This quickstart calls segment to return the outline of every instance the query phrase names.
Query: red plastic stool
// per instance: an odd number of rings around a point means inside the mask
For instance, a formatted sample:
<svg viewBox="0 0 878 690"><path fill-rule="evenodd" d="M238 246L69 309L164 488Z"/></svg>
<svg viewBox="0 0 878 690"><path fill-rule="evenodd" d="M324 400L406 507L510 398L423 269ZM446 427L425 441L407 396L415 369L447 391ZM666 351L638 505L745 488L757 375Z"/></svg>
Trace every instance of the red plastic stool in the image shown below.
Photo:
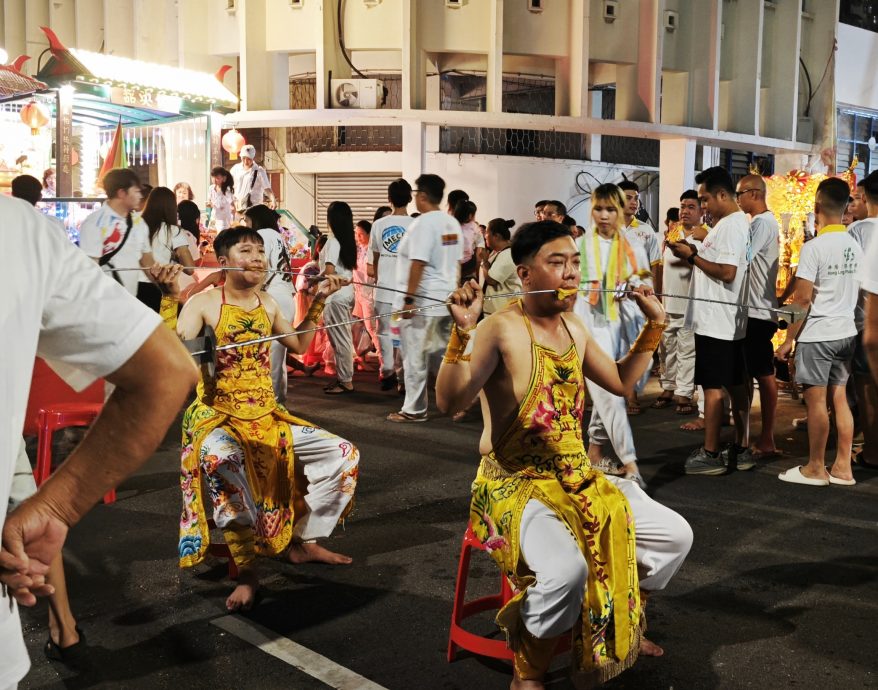
<svg viewBox="0 0 878 690"><path fill-rule="evenodd" d="M99 414L103 405L99 403L73 402L54 404L41 408L38 413L37 423L38 429L38 442L37 461L34 470L35 481L38 487L49 477L52 471L52 441L55 430L77 426L89 426ZM105 494L103 500L104 504L113 504L116 499L116 489L112 489Z"/></svg>
<svg viewBox="0 0 878 690"><path fill-rule="evenodd" d="M232 556L229 548L227 544L223 542L219 542L211 541L208 547L207 553L215 557L228 560L228 570L229 578L234 580L238 578L238 568ZM215 520L208 518L208 529L216 529Z"/></svg>
<svg viewBox="0 0 878 690"><path fill-rule="evenodd" d="M468 524L462 544L452 612L447 656L448 662L454 661L458 648L492 658L512 660L513 652L507 647L505 639L493 639L480 636L465 630L461 624L464 619L487 610L498 610L512 598L513 593L505 575L501 574L500 593L479 598L469 602L465 601L467 579L472 549L485 551L484 547L474 534Z"/></svg>
<svg viewBox="0 0 878 690"><path fill-rule="evenodd" d="M485 551L483 544L476 538L469 523L463 538L454 598L447 656L448 663L454 661L458 648L466 650L480 655L498 659L513 660L514 652L508 648L505 639L496 639L479 636L464 629L461 624L464 619L484 611L501 608L513 597L513 591L506 577L501 573L500 593L479 598L469 602L465 602L466 586L472 549ZM556 649L555 655L571 650L571 635L564 635Z"/></svg>

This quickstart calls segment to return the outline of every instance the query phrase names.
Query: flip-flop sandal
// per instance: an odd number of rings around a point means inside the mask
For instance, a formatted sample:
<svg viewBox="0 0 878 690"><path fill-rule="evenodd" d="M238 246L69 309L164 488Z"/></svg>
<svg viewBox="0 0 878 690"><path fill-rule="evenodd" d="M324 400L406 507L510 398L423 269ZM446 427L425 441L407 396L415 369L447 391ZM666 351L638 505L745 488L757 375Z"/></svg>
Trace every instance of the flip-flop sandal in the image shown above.
<svg viewBox="0 0 878 690"><path fill-rule="evenodd" d="M428 418L426 414L421 416L407 413L401 411L399 412L394 412L389 414L386 418L389 421L400 423L415 423L426 422Z"/></svg>
<svg viewBox="0 0 878 690"><path fill-rule="evenodd" d="M350 394L354 392L354 388L348 388L344 386L339 383L334 384L336 385L324 389L324 394L331 395L343 395Z"/></svg>
<svg viewBox="0 0 878 690"><path fill-rule="evenodd" d="M778 477L781 481L811 486L830 486L830 480L824 479L816 479L805 476L801 472L801 466L796 466L779 474Z"/></svg>
<svg viewBox="0 0 878 690"><path fill-rule="evenodd" d="M836 477L830 472L827 466L827 471L829 474L829 480L830 484L834 485L843 486L853 486L857 483L855 479L843 479Z"/></svg>
<svg viewBox="0 0 878 690"><path fill-rule="evenodd" d="M779 458L783 457L784 453L779 450L765 452L752 449L751 452L753 459L757 461L761 461Z"/></svg>
<svg viewBox="0 0 878 690"><path fill-rule="evenodd" d="M693 403L678 403L675 409L675 413L678 415L685 416L693 414L697 412L697 405Z"/></svg>
<svg viewBox="0 0 878 690"><path fill-rule="evenodd" d="M663 409L672 405L673 403L673 398L668 398L658 397L652 404L650 407L656 409Z"/></svg>
<svg viewBox="0 0 878 690"><path fill-rule="evenodd" d="M639 403L626 403L626 412L628 416L636 416L642 414L643 410Z"/></svg>

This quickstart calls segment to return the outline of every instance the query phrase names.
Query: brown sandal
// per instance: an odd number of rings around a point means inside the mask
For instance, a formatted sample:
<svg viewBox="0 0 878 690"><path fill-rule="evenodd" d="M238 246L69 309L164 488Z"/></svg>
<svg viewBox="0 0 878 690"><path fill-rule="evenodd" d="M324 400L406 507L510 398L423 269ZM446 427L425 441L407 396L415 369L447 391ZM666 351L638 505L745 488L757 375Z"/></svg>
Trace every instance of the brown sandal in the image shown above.
<svg viewBox="0 0 878 690"><path fill-rule="evenodd" d="M663 409L672 405L673 403L673 397L665 397L659 396L652 404L650 407L656 409Z"/></svg>
<svg viewBox="0 0 878 690"><path fill-rule="evenodd" d="M675 413L679 415L689 415L693 414L697 412L697 405L691 402L687 402L683 403L678 403L675 409Z"/></svg>

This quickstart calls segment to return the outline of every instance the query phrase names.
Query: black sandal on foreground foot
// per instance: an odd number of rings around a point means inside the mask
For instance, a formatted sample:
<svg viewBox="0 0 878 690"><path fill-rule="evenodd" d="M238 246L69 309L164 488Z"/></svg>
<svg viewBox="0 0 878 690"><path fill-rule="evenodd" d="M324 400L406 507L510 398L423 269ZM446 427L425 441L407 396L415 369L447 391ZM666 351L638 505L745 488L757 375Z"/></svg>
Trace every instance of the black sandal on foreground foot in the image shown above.
<svg viewBox="0 0 878 690"><path fill-rule="evenodd" d="M78 625L74 628L79 636L79 641L67 647L61 648L59 644L53 641L50 635L44 647L44 654L48 660L60 662L72 670L80 670L87 665L87 645L85 636L83 631Z"/></svg>

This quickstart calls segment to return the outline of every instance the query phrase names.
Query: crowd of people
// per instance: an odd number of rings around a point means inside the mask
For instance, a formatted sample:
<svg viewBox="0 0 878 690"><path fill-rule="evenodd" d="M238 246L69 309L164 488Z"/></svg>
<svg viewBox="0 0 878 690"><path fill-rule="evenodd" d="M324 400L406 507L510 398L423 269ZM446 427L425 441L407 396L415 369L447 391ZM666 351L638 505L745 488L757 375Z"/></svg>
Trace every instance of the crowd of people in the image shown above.
<svg viewBox="0 0 878 690"><path fill-rule="evenodd" d="M573 630L573 672L599 683L624 671L641 655L661 655L663 650L642 635L648 595L666 587L692 547L692 530L681 516L647 496L629 416L643 413L638 397L657 362L662 392L651 407L699 417L683 426L704 435L684 464L686 475L723 475L775 457L776 368L785 366L804 391L810 449L808 463L781 472L780 480L809 486L853 485L852 450L856 421L865 436L858 464L878 466L878 396L871 373L878 364L878 311L865 296L878 292L878 243L870 242L878 216L878 172L862 179L853 195L843 180L829 177L816 190L813 236L803 245L795 279L783 295L777 295L779 229L758 174L735 181L724 168L712 167L695 176L696 188L683 190L661 233L640 218L640 189L630 179L593 188L589 222L579 227L560 200L537 201L534 221L519 225L501 217L479 225L477 202L433 173L389 184L386 205L370 219L358 219L342 199L326 208L327 233L315 239L310 262L295 271L280 231L278 213L262 202L268 181L250 146L231 172L216 167L208 203L220 230L212 247L220 268L199 282L191 278L200 246L190 186L156 187L146 195L132 170L111 170L103 179L108 201L82 223L80 249L67 245L47 218L0 199L30 257L21 268L43 287L23 294L12 277L8 291L28 306L28 347L16 354L14 399L4 421L19 439L28 383L20 376L35 353L79 368L114 385L93 432L37 494L12 512L4 525L0 579L12 598L25 605L64 586L57 559L65 532L103 493L147 458L176 414L196 376L191 358L180 345L210 328L222 350L213 373L202 370L195 399L183 414L179 560L184 568L201 562L210 544L210 518L221 531L240 575L225 605L233 612L253 606L259 585L258 555L347 565L352 560L319 544L350 511L361 459L355 445L289 412L288 377L294 373L332 372L326 395L348 395L374 349L378 387L403 399L385 418L393 424L427 423L431 389L439 411L463 421L480 405L484 427L470 513L470 526L517 592L496 617L515 653L513 687L538 687L561 637ZM25 666L16 613L0 611L0 633L13 650L0 681L16 682ZM52 657L62 659L84 640L70 613L49 634ZM113 424L126 428L125 461L111 468L100 465ZM14 182L13 193L35 205L42 186L36 179ZM761 432L749 432L750 409L757 389L760 397ZM834 463L823 465L831 418L837 430ZM723 447L720 428L732 418L735 441ZM61 275L49 269L44 257L63 258ZM80 295L72 314L58 295ZM168 372L159 386L149 373L158 369ZM774 345L779 326L786 329L782 344Z"/></svg>

